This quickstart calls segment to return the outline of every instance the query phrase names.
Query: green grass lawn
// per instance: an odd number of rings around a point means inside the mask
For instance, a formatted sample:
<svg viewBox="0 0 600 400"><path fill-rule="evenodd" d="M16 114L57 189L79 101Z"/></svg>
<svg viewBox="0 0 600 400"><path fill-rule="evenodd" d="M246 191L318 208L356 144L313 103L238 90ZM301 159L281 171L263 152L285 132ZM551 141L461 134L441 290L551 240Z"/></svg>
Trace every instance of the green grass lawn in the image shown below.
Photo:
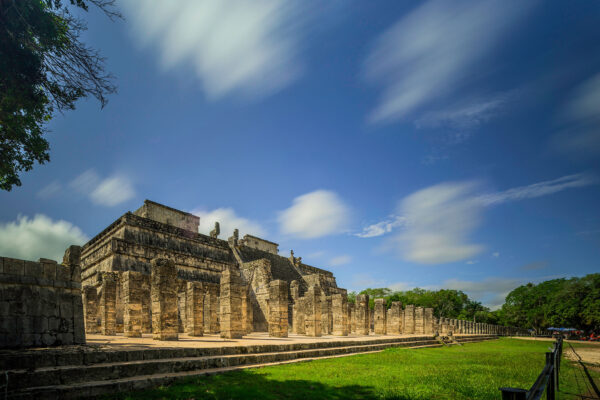
<svg viewBox="0 0 600 400"><path fill-rule="evenodd" d="M122 399L243 399L247 398L274 399L484 399L501 399L499 388L504 386L527 388L531 386L544 366L546 352L553 343L513 339L501 339L492 341L440 348L410 349L396 348L377 353L239 371L182 381L173 385L153 390L120 395ZM575 394L584 392L581 368L563 358L561 374L560 399L576 399ZM598 382L600 375L597 370L590 372Z"/></svg>

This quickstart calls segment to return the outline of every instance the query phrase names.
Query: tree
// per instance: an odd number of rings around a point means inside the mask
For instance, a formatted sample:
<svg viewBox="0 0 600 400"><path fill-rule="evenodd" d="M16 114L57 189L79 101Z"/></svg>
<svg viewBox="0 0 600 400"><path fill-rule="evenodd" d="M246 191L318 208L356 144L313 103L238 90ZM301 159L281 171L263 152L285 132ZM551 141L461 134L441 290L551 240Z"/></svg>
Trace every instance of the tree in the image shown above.
<svg viewBox="0 0 600 400"><path fill-rule="evenodd" d="M74 110L77 99L90 96L97 98L103 108L107 101L106 95L116 92L112 76L104 72L104 60L96 51L85 46L79 38L86 25L70 13L68 5L63 5L62 0L0 0L0 189L10 191L12 187L21 185L20 172L31 170L35 162L42 164L50 160L48 141L42 137L46 131L44 126L52 117L55 111ZM114 0L70 0L70 6L87 11L89 4L96 6L112 19L121 17L113 8Z"/></svg>

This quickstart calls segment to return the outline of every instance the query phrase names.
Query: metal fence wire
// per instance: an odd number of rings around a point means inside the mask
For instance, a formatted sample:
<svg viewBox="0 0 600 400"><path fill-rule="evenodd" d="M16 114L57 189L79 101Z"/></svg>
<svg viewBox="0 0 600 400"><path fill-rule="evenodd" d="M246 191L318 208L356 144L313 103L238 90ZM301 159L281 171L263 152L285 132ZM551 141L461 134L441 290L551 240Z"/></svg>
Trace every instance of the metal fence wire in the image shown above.
<svg viewBox="0 0 600 400"><path fill-rule="evenodd" d="M502 393L502 400L537 400L541 399L544 392L546 392L546 400L556 400L556 394L559 388L559 375L563 344L563 339L559 336L556 341L551 352L546 352L546 363L539 376L529 390L517 388L504 387L499 389Z"/></svg>

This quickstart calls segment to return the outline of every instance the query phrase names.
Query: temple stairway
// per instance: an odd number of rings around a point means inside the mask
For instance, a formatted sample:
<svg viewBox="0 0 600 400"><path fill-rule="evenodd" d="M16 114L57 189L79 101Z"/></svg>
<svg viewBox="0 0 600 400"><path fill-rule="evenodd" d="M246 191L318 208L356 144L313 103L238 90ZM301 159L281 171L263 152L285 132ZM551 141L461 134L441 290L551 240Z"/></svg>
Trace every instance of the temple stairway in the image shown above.
<svg viewBox="0 0 600 400"><path fill-rule="evenodd" d="M114 346L110 348L87 346L69 346L65 348L56 348L20 351L5 351L0 354L0 391L8 394L7 399L25 399L88 398L119 392L150 388L171 383L177 379L220 373L245 368L260 367L279 364L353 355L359 353L371 353L394 347L420 348L442 346L433 336L388 337L379 336L373 337L296 343L199 348L175 347L157 347L141 349L129 349L125 346ZM460 336L455 337L461 343L494 339L498 336L478 335Z"/></svg>

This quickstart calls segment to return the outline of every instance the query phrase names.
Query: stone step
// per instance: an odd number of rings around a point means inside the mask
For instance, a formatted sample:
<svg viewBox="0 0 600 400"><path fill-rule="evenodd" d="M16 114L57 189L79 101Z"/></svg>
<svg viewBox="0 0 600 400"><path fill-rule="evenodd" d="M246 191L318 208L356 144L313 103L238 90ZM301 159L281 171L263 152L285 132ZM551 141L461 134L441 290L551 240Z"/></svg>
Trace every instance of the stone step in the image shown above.
<svg viewBox="0 0 600 400"><path fill-rule="evenodd" d="M354 346L343 346L283 352L189 358L172 358L127 362L105 363L89 366L67 366L48 368L42 368L32 371L10 371L8 377L9 386L8 390L9 398L27 398L44 396L48 393L53 393L55 397L87 397L81 393L88 393L88 389L81 390L89 386L95 395L112 392L121 385L125 384L137 388L154 386L157 377L184 376L188 373L194 376L217 370L222 371L243 366L261 366L275 363L290 362L380 351L392 347L407 347L431 345L436 344L433 339L407 341L403 340L389 343L369 344Z"/></svg>
<svg viewBox="0 0 600 400"><path fill-rule="evenodd" d="M222 355L241 354L253 354L265 352L273 352L315 349L319 348L360 345L365 343L376 344L403 342L419 340L431 340L433 336L420 336L393 338L382 336L380 338L364 340L365 339L279 344L271 344L236 346L229 346L205 348L171 348L167 347L126 350L113 347L69 346L55 348L13 351L0 351L0 371L21 369L30 370L46 367L53 367L75 365L91 365L101 363L147 360L170 358L201 357Z"/></svg>
<svg viewBox="0 0 600 400"><path fill-rule="evenodd" d="M171 373L195 370L219 368L247 364L258 364L296 359L381 350L389 347L416 346L435 344L435 340L415 340L409 342L405 341L376 344L365 343L357 346L339 346L324 348L265 353L222 355L202 357L165 358L161 359L104 363L87 366L78 365L57 367L39 368L33 371L21 370L8 372L8 381L13 388L24 388L36 386L46 386L78 383L97 380L122 378L163 373Z"/></svg>

